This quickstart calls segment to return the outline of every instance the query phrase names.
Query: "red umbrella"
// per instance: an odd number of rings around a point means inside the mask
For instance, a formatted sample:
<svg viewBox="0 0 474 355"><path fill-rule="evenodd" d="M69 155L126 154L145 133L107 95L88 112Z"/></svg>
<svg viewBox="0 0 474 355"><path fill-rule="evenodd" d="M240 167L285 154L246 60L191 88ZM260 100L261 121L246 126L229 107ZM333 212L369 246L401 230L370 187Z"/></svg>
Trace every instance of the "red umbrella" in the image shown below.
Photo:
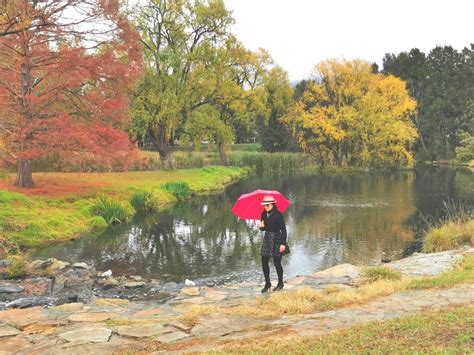
<svg viewBox="0 0 474 355"><path fill-rule="evenodd" d="M270 195L275 199L277 208L280 212L284 212L286 210L290 203L279 191L273 190L261 190L260 189L249 193L241 195L231 209L231 211L241 219L247 219L260 220L263 209L261 202L264 196Z"/></svg>

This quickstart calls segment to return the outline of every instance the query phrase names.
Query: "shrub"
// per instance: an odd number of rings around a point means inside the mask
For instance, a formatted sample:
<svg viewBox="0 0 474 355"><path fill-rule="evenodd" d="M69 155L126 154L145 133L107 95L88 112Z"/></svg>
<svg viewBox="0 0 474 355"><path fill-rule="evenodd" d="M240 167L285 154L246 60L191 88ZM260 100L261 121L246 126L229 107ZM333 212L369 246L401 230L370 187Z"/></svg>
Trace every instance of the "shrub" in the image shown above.
<svg viewBox="0 0 474 355"><path fill-rule="evenodd" d="M187 182L176 181L178 182L169 182L163 185L162 186L163 189L168 192L172 194L178 201L182 201L186 199L190 194L191 190Z"/></svg>
<svg viewBox="0 0 474 355"><path fill-rule="evenodd" d="M9 257L12 262L11 266L8 269L7 274L9 279L21 278L27 275L28 267L29 256L21 254L17 255L16 255Z"/></svg>
<svg viewBox="0 0 474 355"><path fill-rule="evenodd" d="M110 198L106 196L99 196L93 203L92 210L92 214L102 217L106 221L108 225L118 224L126 222L128 220L129 214L126 207L120 202Z"/></svg>
<svg viewBox="0 0 474 355"><path fill-rule="evenodd" d="M155 197L153 192L149 190L142 190L136 192L131 196L130 203L136 212L150 212L158 210L158 205Z"/></svg>
<svg viewBox="0 0 474 355"><path fill-rule="evenodd" d="M380 266L376 267L371 267L364 270L364 275L370 282L374 282L380 280L400 280L401 278L401 272L388 267L383 266Z"/></svg>

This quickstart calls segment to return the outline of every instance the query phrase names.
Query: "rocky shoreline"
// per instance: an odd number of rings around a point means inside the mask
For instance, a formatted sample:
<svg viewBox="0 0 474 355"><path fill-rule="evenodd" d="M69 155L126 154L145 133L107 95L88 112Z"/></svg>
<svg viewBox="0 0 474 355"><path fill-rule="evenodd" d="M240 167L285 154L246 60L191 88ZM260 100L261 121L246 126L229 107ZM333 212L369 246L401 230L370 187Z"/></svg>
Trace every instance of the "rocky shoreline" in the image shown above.
<svg viewBox="0 0 474 355"><path fill-rule="evenodd" d="M9 266L9 260L0 260L0 310L12 308L25 308L37 306L48 307L56 306L68 303L78 302L86 304L95 298L117 298L132 301L149 301L157 303L173 302L181 296L188 297L198 296L204 290L253 285L258 289L258 282L227 282L222 285L217 285L211 281L185 284L180 284L151 279L145 279L140 276L112 276L111 270L98 272L95 268L83 262L77 262L73 264L53 258L45 260L35 260L29 264L30 276L17 280L9 280L6 271ZM405 275L414 277L436 275L452 267L461 260L463 251L457 250L430 254L416 253L409 257L389 263L384 265L400 270ZM286 289L291 289L293 285L305 285L317 289L333 285L343 287L353 287L360 282L361 267L348 264L343 264L309 275L302 275L286 281Z"/></svg>
<svg viewBox="0 0 474 355"><path fill-rule="evenodd" d="M292 315L276 314L265 319L226 312L220 313L212 309L231 310L237 307L258 307L261 284L257 282L232 282L219 285L200 283L194 286L182 284L171 287L157 280L146 280L137 276L115 278L108 272L99 272L85 263L72 264L54 259L31 262L33 274L21 280L0 280L0 349L6 353L65 353L80 354L92 352L103 353L170 351L214 351L222 342L239 341L249 338L289 335L308 336L325 333L363 322L388 319L428 309L438 309L452 305L469 305L474 303L473 284L460 285L443 290L426 290L403 292L376 299L359 306L337 309L331 311ZM347 264L343 264L318 272L286 280L285 290L305 288L320 290L330 287L353 288L363 283L363 267ZM407 276L435 275L450 269L461 261L465 255L474 255L474 248L430 254L415 254L409 257L386 265L397 269ZM207 312L196 314L196 307ZM0 265L7 267L8 262L0 261ZM0 275L6 276L4 269Z"/></svg>

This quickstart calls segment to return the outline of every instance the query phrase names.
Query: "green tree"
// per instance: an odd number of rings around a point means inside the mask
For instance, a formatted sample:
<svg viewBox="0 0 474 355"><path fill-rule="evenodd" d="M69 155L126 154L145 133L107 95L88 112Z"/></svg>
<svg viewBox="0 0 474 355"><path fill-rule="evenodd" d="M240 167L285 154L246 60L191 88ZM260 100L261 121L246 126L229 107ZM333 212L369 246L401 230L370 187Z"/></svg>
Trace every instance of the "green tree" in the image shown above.
<svg viewBox="0 0 474 355"><path fill-rule="evenodd" d="M418 103L418 113L415 117L415 121L420 134L419 148L423 148L424 156L432 159L453 157L455 148L460 142L459 132L468 131L470 124L466 114L469 110L469 103L474 97L474 67L473 44L470 48L466 47L461 51L457 51L450 46L436 47L427 56L417 49L412 49L409 53L403 52L397 55L387 54L384 59L384 67L383 72L392 74L406 81L411 95Z"/></svg>
<svg viewBox="0 0 474 355"><path fill-rule="evenodd" d="M288 74L280 67L276 66L270 70L263 80L263 88L265 95L265 104L268 109L264 114L260 114L257 118L257 124L258 138L262 146L263 150L270 152L295 150L296 146L289 128L280 120L292 102L293 94L293 90L289 83Z"/></svg>
<svg viewBox="0 0 474 355"><path fill-rule="evenodd" d="M195 68L214 52L210 49L224 45L229 38L229 27L234 21L222 0L197 1L183 0L149 0L134 10L137 27L141 34L147 71L136 93L133 108L134 125L132 132L142 139L149 137L159 153L165 170L172 167L169 151L169 142L194 110L207 103L207 97L196 94L196 82L190 79Z"/></svg>

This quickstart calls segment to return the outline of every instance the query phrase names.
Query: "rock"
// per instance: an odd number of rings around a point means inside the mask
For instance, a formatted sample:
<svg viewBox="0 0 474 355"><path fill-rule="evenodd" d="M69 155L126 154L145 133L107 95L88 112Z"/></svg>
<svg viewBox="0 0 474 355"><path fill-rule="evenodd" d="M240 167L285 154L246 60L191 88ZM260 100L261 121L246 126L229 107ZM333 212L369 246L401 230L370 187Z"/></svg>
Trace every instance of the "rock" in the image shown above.
<svg viewBox="0 0 474 355"><path fill-rule="evenodd" d="M11 266L12 263L11 260L5 259L4 260L0 260L0 267L7 267Z"/></svg>
<svg viewBox="0 0 474 355"><path fill-rule="evenodd" d="M95 304L101 306L127 306L131 303L126 299L114 298L97 298L92 302Z"/></svg>
<svg viewBox="0 0 474 355"><path fill-rule="evenodd" d="M54 278L54 282L52 288L52 293L54 294L60 291L64 288L65 284L65 278L63 275L59 275Z"/></svg>
<svg viewBox="0 0 474 355"><path fill-rule="evenodd" d="M166 333L170 333L173 329L165 327L161 324L152 324L154 323L142 324L138 323L138 324L129 325L116 327L115 330L119 335L124 336L138 338L157 336L157 335Z"/></svg>
<svg viewBox="0 0 474 355"><path fill-rule="evenodd" d="M360 267L350 264L346 263L344 264L340 264L322 271L314 273L313 276L324 278L330 278L341 277L346 276L354 280L360 277L361 269Z"/></svg>
<svg viewBox="0 0 474 355"><path fill-rule="evenodd" d="M44 269L49 266L51 265L58 260L54 258L50 258L47 260L35 260L30 263L29 266L32 269Z"/></svg>
<svg viewBox="0 0 474 355"><path fill-rule="evenodd" d="M194 326L190 325L180 322L176 321L178 322L173 322L171 325L178 329L182 331L189 332L193 327Z"/></svg>
<svg viewBox="0 0 474 355"><path fill-rule="evenodd" d="M75 268L88 270L90 269L89 265L88 265L84 262L77 262L72 265Z"/></svg>
<svg viewBox="0 0 474 355"><path fill-rule="evenodd" d="M150 317L155 318L153 317L163 313L163 310L158 308L154 308L150 309L146 309L139 311L136 312L132 314L132 317L137 318L146 318Z"/></svg>
<svg viewBox="0 0 474 355"><path fill-rule="evenodd" d="M53 298L44 296L40 296L38 297L30 297L20 298L6 304L6 308L27 308L37 306L48 306L53 304Z"/></svg>
<svg viewBox="0 0 474 355"><path fill-rule="evenodd" d="M196 286L196 283L188 279L185 280L185 285L188 286Z"/></svg>
<svg viewBox="0 0 474 355"><path fill-rule="evenodd" d="M175 332L169 333L156 336L154 339L162 343L169 343L173 342L189 337L190 335L185 333L181 331L177 331Z"/></svg>
<svg viewBox="0 0 474 355"><path fill-rule="evenodd" d="M142 287L146 285L146 282L128 282L123 286L126 288L135 288Z"/></svg>
<svg viewBox="0 0 474 355"><path fill-rule="evenodd" d="M59 260L55 260L49 267L50 269L54 271L59 270L65 269L66 267L70 266L70 263L68 262L64 262Z"/></svg>
<svg viewBox="0 0 474 355"><path fill-rule="evenodd" d="M207 287L213 287L215 286L215 282L211 281L206 281L205 283Z"/></svg>
<svg viewBox="0 0 474 355"><path fill-rule="evenodd" d="M103 277L110 277L112 276L112 272L110 269L104 272L99 276Z"/></svg>
<svg viewBox="0 0 474 355"><path fill-rule="evenodd" d="M39 296L49 295L52 290L52 286L53 282L52 279L46 278L35 278L33 279L28 279L23 282L22 287L24 287L24 294L30 296L36 295Z"/></svg>
<svg viewBox="0 0 474 355"><path fill-rule="evenodd" d="M131 278L131 279L138 282L139 281L143 281L143 278L140 276L134 275L129 277Z"/></svg>
<svg viewBox="0 0 474 355"><path fill-rule="evenodd" d="M73 342L78 344L89 343L96 343L107 342L110 338L112 331L109 329L104 327L87 325L76 329L66 332L59 334L59 337L64 340L69 342Z"/></svg>
<svg viewBox="0 0 474 355"><path fill-rule="evenodd" d="M0 281L0 293L18 293L23 291L24 289L23 287L13 284L15 283Z"/></svg>
<svg viewBox="0 0 474 355"><path fill-rule="evenodd" d="M263 321L255 318L240 316L235 316L219 314L219 315L206 316L206 320L198 324L191 330L191 334L196 336L211 337L219 337L238 332L246 331L263 323Z"/></svg>
<svg viewBox="0 0 474 355"><path fill-rule="evenodd" d="M467 256L474 256L474 248L470 248L466 250L462 253L462 255Z"/></svg>
<svg viewBox="0 0 474 355"><path fill-rule="evenodd" d="M69 320L73 322L100 322L105 321L113 317L115 315L114 314L102 312L92 313L93 312L89 312L87 313L80 313L74 314L68 317L68 321Z"/></svg>
<svg viewBox="0 0 474 355"><path fill-rule="evenodd" d="M29 268L34 270L37 269L45 268L47 262L42 260L34 260L29 264Z"/></svg>
<svg viewBox="0 0 474 355"><path fill-rule="evenodd" d="M227 293L218 291L211 290L207 290L205 296L205 297L210 299L216 302L222 301L224 300L228 297Z"/></svg>
<svg viewBox="0 0 474 355"><path fill-rule="evenodd" d="M17 329L8 325L0 325L0 338L11 336L15 336L21 333L22 332Z"/></svg>
<svg viewBox="0 0 474 355"><path fill-rule="evenodd" d="M57 310L65 312L75 312L79 311L83 309L84 305L83 303L69 303L58 306L52 307L53 310Z"/></svg>
<svg viewBox="0 0 474 355"><path fill-rule="evenodd" d="M414 277L419 276L432 276L440 274L451 269L462 260L463 256L453 251L444 251L446 252L431 253L427 254L421 253L414 254L406 258L387 264L387 266L394 268L400 271L405 275Z"/></svg>
<svg viewBox="0 0 474 355"><path fill-rule="evenodd" d="M180 291L186 295L191 296L199 296L200 294L199 288L197 287L186 287L188 288L184 288Z"/></svg>
<svg viewBox="0 0 474 355"><path fill-rule="evenodd" d="M119 281L112 277L104 281L104 287L109 288L116 287L120 285Z"/></svg>

